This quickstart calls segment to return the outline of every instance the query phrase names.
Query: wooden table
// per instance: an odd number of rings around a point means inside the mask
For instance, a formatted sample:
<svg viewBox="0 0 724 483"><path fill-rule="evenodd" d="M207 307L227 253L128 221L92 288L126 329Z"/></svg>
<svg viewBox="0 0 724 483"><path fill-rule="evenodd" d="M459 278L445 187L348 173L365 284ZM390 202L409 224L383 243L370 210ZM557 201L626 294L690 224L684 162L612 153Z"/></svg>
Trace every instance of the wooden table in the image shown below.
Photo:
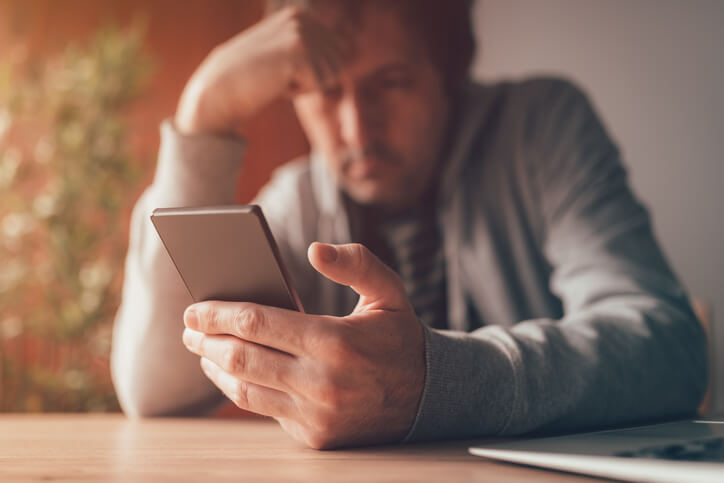
<svg viewBox="0 0 724 483"><path fill-rule="evenodd" d="M119 415L0 415L0 482L49 481L85 482L90 481L233 481L237 482L260 481L360 481L367 482L392 481L396 482L511 481L559 482L589 480L582 477L497 463L468 455L466 449L472 442L456 442L427 445L394 446L334 451L317 451L306 448L292 440L271 420L165 419L130 421Z"/></svg>

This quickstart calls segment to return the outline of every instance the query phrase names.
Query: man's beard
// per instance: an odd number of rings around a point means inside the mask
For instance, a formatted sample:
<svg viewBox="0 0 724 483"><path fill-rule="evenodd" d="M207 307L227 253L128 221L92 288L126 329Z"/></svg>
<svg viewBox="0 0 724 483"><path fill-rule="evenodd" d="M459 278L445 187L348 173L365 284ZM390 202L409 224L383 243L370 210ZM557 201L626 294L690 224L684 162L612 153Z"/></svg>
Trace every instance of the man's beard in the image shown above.
<svg viewBox="0 0 724 483"><path fill-rule="evenodd" d="M343 173L347 172L353 164L367 160L378 161L387 165L403 165L403 157L394 149L382 143L371 143L361 149L351 148L346 149L338 154L340 162L341 169Z"/></svg>

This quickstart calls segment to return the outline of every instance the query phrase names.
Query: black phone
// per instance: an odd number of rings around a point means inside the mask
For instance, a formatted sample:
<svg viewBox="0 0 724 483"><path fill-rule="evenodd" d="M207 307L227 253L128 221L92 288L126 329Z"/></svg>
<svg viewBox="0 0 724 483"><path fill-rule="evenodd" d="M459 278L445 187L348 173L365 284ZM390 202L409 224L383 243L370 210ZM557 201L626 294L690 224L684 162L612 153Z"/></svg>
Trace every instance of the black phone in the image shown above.
<svg viewBox="0 0 724 483"><path fill-rule="evenodd" d="M260 207L256 205L235 205L185 208L156 208L151 215L152 222L192 298L196 302L208 300L243 301L304 312L303 307Z"/></svg>

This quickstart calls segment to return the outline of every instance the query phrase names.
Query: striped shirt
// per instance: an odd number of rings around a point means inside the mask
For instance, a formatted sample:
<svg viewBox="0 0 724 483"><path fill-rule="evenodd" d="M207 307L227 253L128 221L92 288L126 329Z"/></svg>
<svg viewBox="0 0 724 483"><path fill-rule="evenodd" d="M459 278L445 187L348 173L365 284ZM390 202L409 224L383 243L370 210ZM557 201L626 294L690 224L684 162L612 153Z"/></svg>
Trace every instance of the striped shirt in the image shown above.
<svg viewBox="0 0 724 483"><path fill-rule="evenodd" d="M401 278L409 299L420 321L426 326L441 329L447 327L446 281L445 274L445 261L440 228L437 222L437 218L429 213L417 213L413 215L387 222L377 227L390 252L392 265Z"/></svg>

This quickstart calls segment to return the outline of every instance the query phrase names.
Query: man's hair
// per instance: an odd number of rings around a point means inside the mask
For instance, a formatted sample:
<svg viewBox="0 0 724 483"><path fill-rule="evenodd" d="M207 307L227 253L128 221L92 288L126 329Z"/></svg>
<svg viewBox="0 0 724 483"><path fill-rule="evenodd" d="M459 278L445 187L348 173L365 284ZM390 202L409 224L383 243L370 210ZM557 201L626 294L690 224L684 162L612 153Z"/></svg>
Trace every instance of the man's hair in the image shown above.
<svg viewBox="0 0 724 483"><path fill-rule="evenodd" d="M431 60L441 74L445 84L446 90L451 97L458 97L469 76L469 71L475 50L475 42L471 22L472 0L266 0L267 14L289 5L294 5L311 8L323 4L331 4L344 9L354 17L359 18L359 9L366 3L377 2L397 11L405 28L409 28L412 34L421 40Z"/></svg>

